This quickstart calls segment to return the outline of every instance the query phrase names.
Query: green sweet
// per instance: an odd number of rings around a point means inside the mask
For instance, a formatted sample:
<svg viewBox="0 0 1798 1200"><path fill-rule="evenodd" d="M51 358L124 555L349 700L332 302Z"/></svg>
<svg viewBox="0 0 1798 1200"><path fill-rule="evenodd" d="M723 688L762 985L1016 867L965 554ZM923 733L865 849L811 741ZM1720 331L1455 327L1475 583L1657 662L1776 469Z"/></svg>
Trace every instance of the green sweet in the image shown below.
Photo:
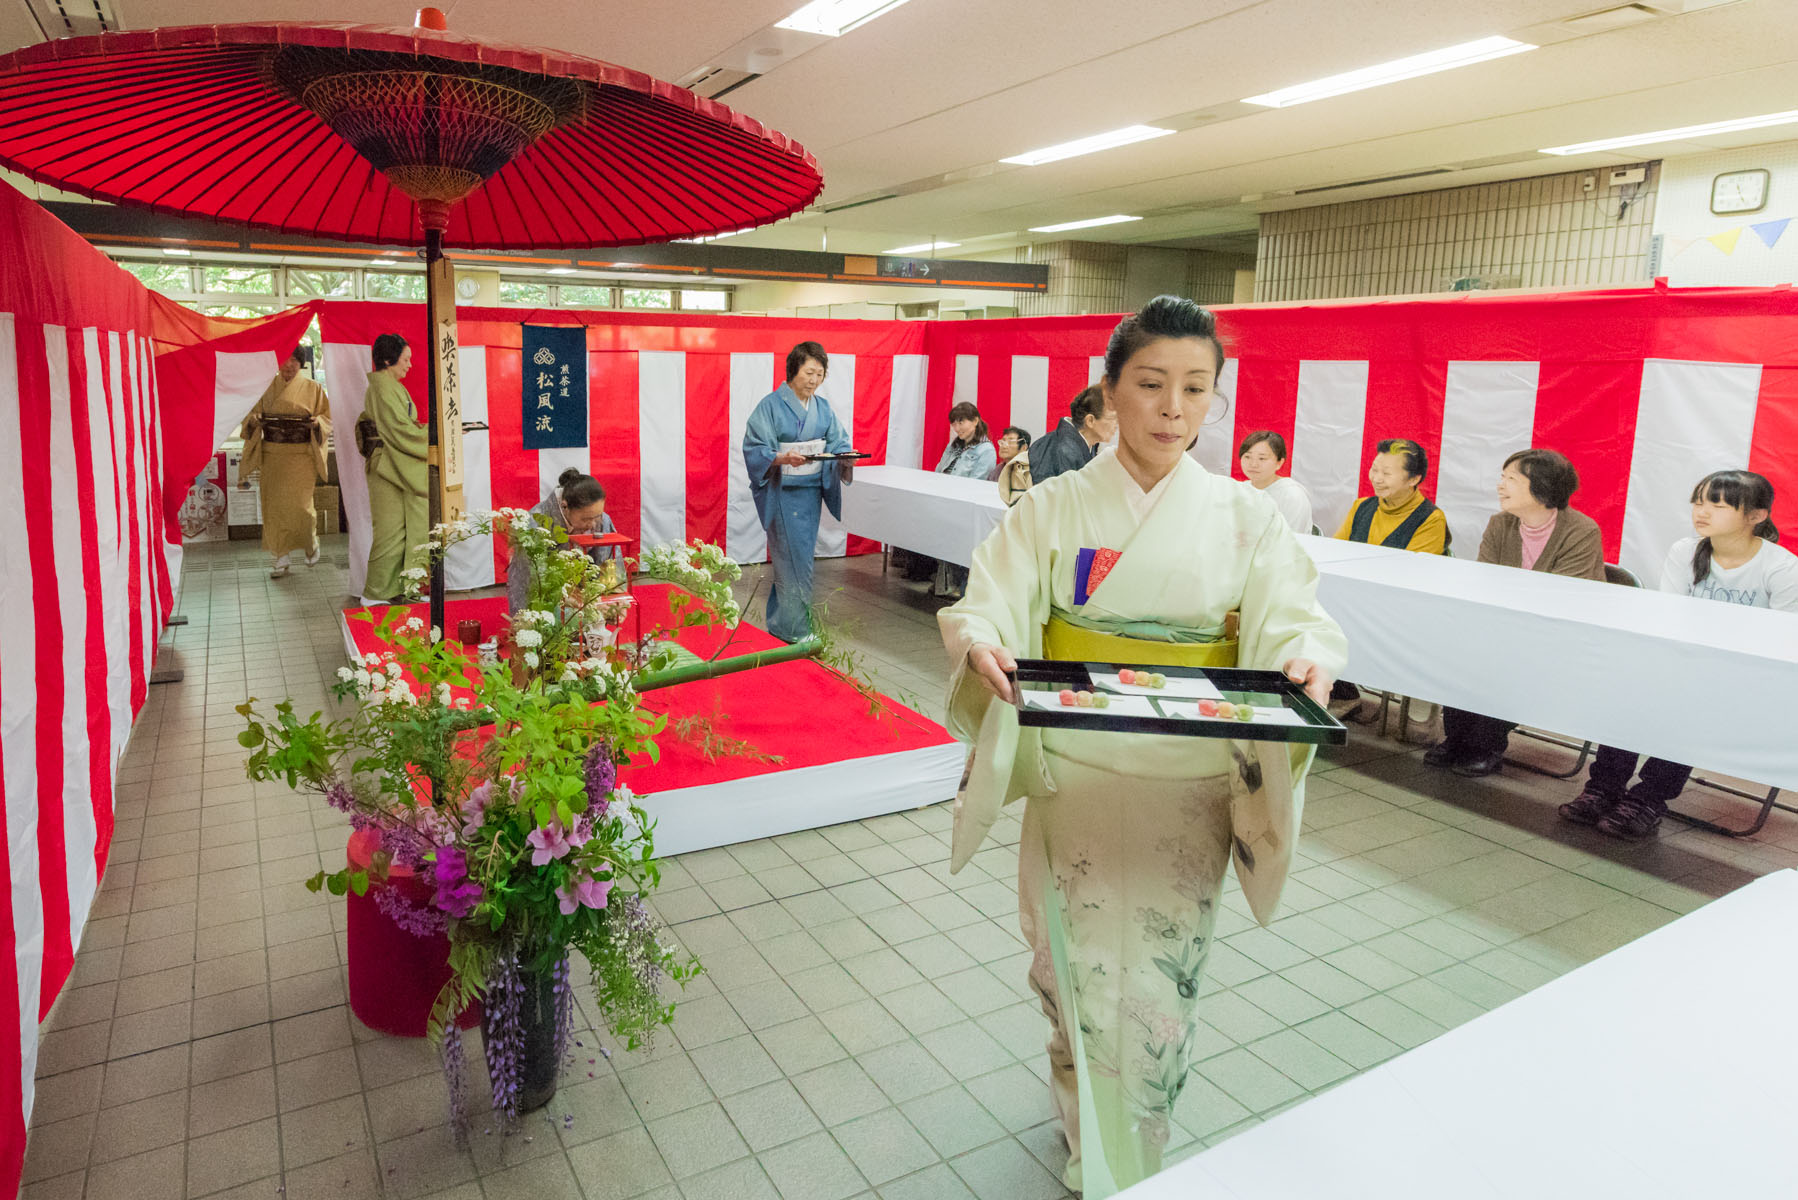
<svg viewBox="0 0 1798 1200"><path fill-rule="evenodd" d="M1235 714L1235 719L1241 722L1248 722L1253 720L1255 715L1253 707L1245 704L1237 706Z"/></svg>

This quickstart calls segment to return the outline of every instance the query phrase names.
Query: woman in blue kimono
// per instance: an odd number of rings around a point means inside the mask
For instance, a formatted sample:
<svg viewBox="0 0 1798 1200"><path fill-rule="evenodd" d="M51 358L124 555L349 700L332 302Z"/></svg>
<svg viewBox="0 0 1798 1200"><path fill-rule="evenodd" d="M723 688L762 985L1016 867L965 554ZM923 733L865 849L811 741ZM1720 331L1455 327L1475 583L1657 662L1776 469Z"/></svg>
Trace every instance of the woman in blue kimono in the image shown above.
<svg viewBox="0 0 1798 1200"><path fill-rule="evenodd" d="M820 519L820 502L841 519L841 487L850 481L848 463L807 461L806 455L850 451L851 435L838 421L827 400L815 393L827 375L828 357L822 345L808 340L793 347L786 359L786 384L761 400L747 420L742 449L758 517L766 531L773 578L767 601L767 631L791 644L809 635L815 549Z"/></svg>

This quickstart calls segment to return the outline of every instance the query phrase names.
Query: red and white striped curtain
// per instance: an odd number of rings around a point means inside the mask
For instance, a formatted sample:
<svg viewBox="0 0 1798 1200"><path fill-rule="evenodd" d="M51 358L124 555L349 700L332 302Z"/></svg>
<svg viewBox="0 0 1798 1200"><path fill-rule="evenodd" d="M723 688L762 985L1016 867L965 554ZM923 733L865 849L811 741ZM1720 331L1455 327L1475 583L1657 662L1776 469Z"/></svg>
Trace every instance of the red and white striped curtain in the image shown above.
<svg viewBox="0 0 1798 1200"><path fill-rule="evenodd" d="M4 879L0 886L0 991L0 1009L18 1033L0 1037L0 1194L17 1189L31 1105L40 1025L67 979L113 843L116 767L146 696L155 649L173 604L181 556L175 512L213 448L253 405L312 317L306 309L257 322L215 322L178 312L18 192L0 185L0 510L0 738L0 801L5 813Z"/></svg>
<svg viewBox="0 0 1798 1200"><path fill-rule="evenodd" d="M1781 498L1774 516L1798 527L1798 293L1789 288L1654 290L1225 308L1217 312L1229 358L1219 386L1229 402L1217 408L1193 452L1211 471L1239 475L1234 447L1251 430L1274 429L1290 443L1290 473L1310 491L1320 527L1332 534L1357 495L1369 494L1364 477L1375 443L1394 436L1419 442L1431 458L1425 490L1446 511L1457 555L1472 556L1497 503L1493 488L1508 454L1532 446L1557 449L1574 461L1583 482L1572 503L1601 524L1608 558L1654 579L1672 542L1691 534L1688 500L1695 482L1713 470L1748 468L1769 476ZM1102 375L1104 348L1117 316L931 323L923 446L928 460L947 443L950 405L973 400L994 432L1014 423L1036 434L1053 425L1079 390Z"/></svg>
<svg viewBox="0 0 1798 1200"><path fill-rule="evenodd" d="M470 510L535 506L569 466L594 475L607 490L607 510L619 528L647 545L697 538L721 544L740 562L765 560L766 544L751 501L739 443L753 406L783 382L786 352L800 340L820 340L831 359L822 394L873 462L918 463L921 452L926 327L921 323L694 317L587 312L462 309L458 315L463 419L490 426L465 438L465 497ZM372 342L382 332L398 333L416 346L425 334L422 305L324 301L319 309L344 508L349 528L352 589L360 589L370 536L366 482L353 440L354 421L362 409ZM589 373L589 445L539 452L522 448L521 340L524 323L586 324ZM484 587L504 578L504 552L482 542L460 546L445 567L451 589ZM818 554L839 555L874 549L827 517L819 533ZM427 371L417 358L404 382L422 409Z"/></svg>
<svg viewBox="0 0 1798 1200"><path fill-rule="evenodd" d="M0 1191L17 1186L36 1065L39 1022L67 978L113 837L113 778L135 714L144 701L154 648L172 598L172 574L162 525L163 448L152 366L150 302L143 287L14 191L0 187L0 498L6 516L0 538L0 781L5 813L5 883L0 888L0 937L12 951L0 959L0 1011L12 1014L17 1036L0 1036Z"/></svg>

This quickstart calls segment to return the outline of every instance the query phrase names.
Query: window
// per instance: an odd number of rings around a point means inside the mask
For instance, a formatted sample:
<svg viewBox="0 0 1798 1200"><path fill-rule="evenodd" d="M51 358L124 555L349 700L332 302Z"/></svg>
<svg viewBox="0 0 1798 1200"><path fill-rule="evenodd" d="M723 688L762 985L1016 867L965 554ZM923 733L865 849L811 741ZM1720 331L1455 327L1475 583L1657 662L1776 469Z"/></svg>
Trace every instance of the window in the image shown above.
<svg viewBox="0 0 1798 1200"><path fill-rule="evenodd" d="M370 271L365 274L365 296L369 299L398 300L422 300L426 298L426 281L423 275L388 273Z"/></svg>
<svg viewBox="0 0 1798 1200"><path fill-rule="evenodd" d="M209 304L200 306L200 310L204 315L239 318L261 317L278 311L280 306L273 304L260 305L250 304Z"/></svg>
<svg viewBox="0 0 1798 1200"><path fill-rule="evenodd" d="M686 311L699 311L722 312L729 311L729 292L717 290L704 290L682 289L679 294L680 308Z"/></svg>
<svg viewBox="0 0 1798 1200"><path fill-rule="evenodd" d="M192 268L188 266L154 262L147 263L121 262L120 266L147 287L158 292L188 294L193 290Z"/></svg>
<svg viewBox="0 0 1798 1200"><path fill-rule="evenodd" d="M528 283L501 280L500 286L500 299L502 304L547 307L550 303L550 292L548 284Z"/></svg>
<svg viewBox="0 0 1798 1200"><path fill-rule="evenodd" d="M673 293L667 289L640 289L626 288L621 290L621 307L629 309L671 309L673 305Z"/></svg>
<svg viewBox="0 0 1798 1200"><path fill-rule="evenodd" d="M211 293L274 295L276 291L274 273L272 269L244 267L220 267L208 266L203 269L204 292Z"/></svg>
<svg viewBox="0 0 1798 1200"><path fill-rule="evenodd" d="M319 296L324 297L348 297L354 295L354 276L348 271L315 270L290 268L287 273L288 294L293 297Z"/></svg>
<svg viewBox="0 0 1798 1200"><path fill-rule="evenodd" d="M610 308L614 306L613 289L605 286L577 285L562 284L558 288L558 304L567 307L592 308Z"/></svg>

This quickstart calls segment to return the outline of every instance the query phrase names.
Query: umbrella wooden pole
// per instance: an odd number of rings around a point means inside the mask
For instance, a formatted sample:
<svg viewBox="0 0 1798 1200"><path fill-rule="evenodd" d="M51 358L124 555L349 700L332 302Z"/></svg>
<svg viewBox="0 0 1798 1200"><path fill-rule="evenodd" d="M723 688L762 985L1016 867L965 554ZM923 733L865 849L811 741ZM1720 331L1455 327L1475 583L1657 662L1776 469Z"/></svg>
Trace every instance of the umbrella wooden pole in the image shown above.
<svg viewBox="0 0 1798 1200"><path fill-rule="evenodd" d="M455 354L453 335L448 347L440 333L446 308L449 329L453 331L455 322L453 268L442 252L443 229L429 227L433 222L427 222L425 251L427 292L427 332L429 351L427 390L428 456L428 520L432 528L449 518L445 511L443 470L439 448L445 441L443 435L444 397L439 394L445 378L443 356ZM445 567L442 553L433 553L429 563L429 586L430 624L434 629L445 630Z"/></svg>

